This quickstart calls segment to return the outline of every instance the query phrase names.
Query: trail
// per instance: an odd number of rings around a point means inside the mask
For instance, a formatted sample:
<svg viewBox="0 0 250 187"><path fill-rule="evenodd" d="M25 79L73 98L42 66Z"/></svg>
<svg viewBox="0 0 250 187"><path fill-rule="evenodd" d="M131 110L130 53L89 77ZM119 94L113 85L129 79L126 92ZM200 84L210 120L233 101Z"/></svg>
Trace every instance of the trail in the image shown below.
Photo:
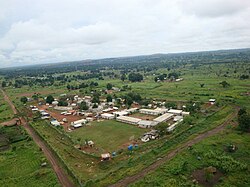
<svg viewBox="0 0 250 187"><path fill-rule="evenodd" d="M33 139L36 144L40 147L47 159L50 163L53 169L56 174L59 181L63 187L74 187L75 185L70 181L69 177L62 167L61 167L59 162L47 145L45 143L36 133L33 129L27 122L23 117L20 118L21 124L24 128L25 128L27 132ZM3 94L5 101L7 101L10 106L11 107L14 114L18 114L17 110L12 102L9 98L8 96L3 89L0 88L0 89Z"/></svg>
<svg viewBox="0 0 250 187"><path fill-rule="evenodd" d="M185 150L188 146L191 146L197 143L198 143L204 139L212 136L222 131L231 120L237 116L237 112L233 112L228 119L222 124L211 130L205 132L182 144L177 148L171 151L165 156L162 159L158 160L152 164L136 174L125 178L112 185L109 186L112 187L124 187L137 181L144 178L146 175L154 171L165 163L170 160L180 152Z"/></svg>

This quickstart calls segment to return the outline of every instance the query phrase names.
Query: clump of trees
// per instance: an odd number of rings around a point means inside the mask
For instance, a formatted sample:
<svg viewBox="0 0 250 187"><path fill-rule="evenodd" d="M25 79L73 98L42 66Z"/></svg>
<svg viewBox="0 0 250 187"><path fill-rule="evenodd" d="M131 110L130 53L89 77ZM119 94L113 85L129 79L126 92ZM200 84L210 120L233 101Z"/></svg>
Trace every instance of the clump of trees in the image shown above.
<svg viewBox="0 0 250 187"><path fill-rule="evenodd" d="M163 81L167 78L167 74L162 74L160 75L155 77L154 80L155 82L159 81Z"/></svg>
<svg viewBox="0 0 250 187"><path fill-rule="evenodd" d="M223 88L229 87L230 85L227 81L223 81L218 84L220 84L224 87Z"/></svg>
<svg viewBox="0 0 250 187"><path fill-rule="evenodd" d="M54 97L51 95L50 95L46 97L46 103L52 104L53 100L54 102Z"/></svg>
<svg viewBox="0 0 250 187"><path fill-rule="evenodd" d="M143 79L143 75L142 75L139 73L130 73L128 76L129 81L134 82L141 82Z"/></svg>
<svg viewBox="0 0 250 187"><path fill-rule="evenodd" d="M89 108L86 102L84 101L82 102L81 102L80 106L80 110L88 110Z"/></svg>
<svg viewBox="0 0 250 187"><path fill-rule="evenodd" d="M24 96L20 98L20 101L24 104L26 104L28 100L28 98Z"/></svg>
<svg viewBox="0 0 250 187"><path fill-rule="evenodd" d="M245 108L241 108L243 109L240 109L238 113L238 117L239 129L244 132L249 132L250 130L250 114L248 113L247 112Z"/></svg>
<svg viewBox="0 0 250 187"><path fill-rule="evenodd" d="M113 86L111 83L107 83L106 88L108 89L106 90L111 90Z"/></svg>

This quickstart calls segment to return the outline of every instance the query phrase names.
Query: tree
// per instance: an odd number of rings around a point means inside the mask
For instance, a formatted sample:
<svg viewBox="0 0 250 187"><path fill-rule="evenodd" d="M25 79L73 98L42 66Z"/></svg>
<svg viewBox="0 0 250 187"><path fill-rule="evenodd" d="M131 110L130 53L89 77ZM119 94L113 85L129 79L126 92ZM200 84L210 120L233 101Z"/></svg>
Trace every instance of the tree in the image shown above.
<svg viewBox="0 0 250 187"><path fill-rule="evenodd" d="M168 78L171 79L178 79L179 77L179 73L173 72L172 72L168 74Z"/></svg>
<svg viewBox="0 0 250 187"><path fill-rule="evenodd" d="M249 132L250 128L250 114L246 113L243 114L238 117L239 126L240 130L245 132Z"/></svg>
<svg viewBox="0 0 250 187"><path fill-rule="evenodd" d="M7 83L4 81L2 81L2 86L3 88L7 86Z"/></svg>
<svg viewBox="0 0 250 187"><path fill-rule="evenodd" d="M177 108L177 105L175 103L171 102L169 103L165 103L165 107L168 108Z"/></svg>
<svg viewBox="0 0 250 187"><path fill-rule="evenodd" d="M58 106L68 106L68 103L67 102L63 100L59 100L58 102Z"/></svg>
<svg viewBox="0 0 250 187"><path fill-rule="evenodd" d="M93 95L92 102L93 103L100 103L99 95L100 94L96 93Z"/></svg>
<svg viewBox="0 0 250 187"><path fill-rule="evenodd" d="M238 117L242 115L247 113L245 108L240 108L240 110L238 112Z"/></svg>
<svg viewBox="0 0 250 187"><path fill-rule="evenodd" d="M121 75L121 80L124 82L126 79L126 75L124 74Z"/></svg>
<svg viewBox="0 0 250 187"><path fill-rule="evenodd" d="M203 88L205 84L203 83L199 85L201 86L199 87Z"/></svg>
<svg viewBox="0 0 250 187"><path fill-rule="evenodd" d="M38 101L38 94L34 94L33 96L32 94L32 98L36 101Z"/></svg>
<svg viewBox="0 0 250 187"><path fill-rule="evenodd" d="M108 90L111 90L113 86L111 83L108 83L106 87L107 87Z"/></svg>
<svg viewBox="0 0 250 187"><path fill-rule="evenodd" d="M23 98L22 96L20 100L23 104L27 103L28 100L27 97L23 96Z"/></svg>
<svg viewBox="0 0 250 187"><path fill-rule="evenodd" d="M128 77L128 79L132 82L141 82L143 79L143 75L142 75L139 73L130 73Z"/></svg>
<svg viewBox="0 0 250 187"><path fill-rule="evenodd" d="M82 102L81 102L80 106L80 110L88 110L89 108L86 102L84 101Z"/></svg>
<svg viewBox="0 0 250 187"><path fill-rule="evenodd" d="M125 98L125 102L130 108L131 104L132 106L133 100L130 96L126 96Z"/></svg>
<svg viewBox="0 0 250 187"><path fill-rule="evenodd" d="M231 85L225 81L223 81L219 83L223 86L223 88L229 87Z"/></svg>
<svg viewBox="0 0 250 187"><path fill-rule="evenodd" d="M107 102L112 102L112 97L109 93L106 98Z"/></svg>
<svg viewBox="0 0 250 187"><path fill-rule="evenodd" d="M155 128L157 131L158 129L159 135L160 136L162 136L166 134L167 132L167 128L166 124L162 123L158 124Z"/></svg>
<svg viewBox="0 0 250 187"><path fill-rule="evenodd" d="M53 100L54 102L54 97L52 95L48 95L50 96L47 96L46 101L46 103L52 104Z"/></svg>

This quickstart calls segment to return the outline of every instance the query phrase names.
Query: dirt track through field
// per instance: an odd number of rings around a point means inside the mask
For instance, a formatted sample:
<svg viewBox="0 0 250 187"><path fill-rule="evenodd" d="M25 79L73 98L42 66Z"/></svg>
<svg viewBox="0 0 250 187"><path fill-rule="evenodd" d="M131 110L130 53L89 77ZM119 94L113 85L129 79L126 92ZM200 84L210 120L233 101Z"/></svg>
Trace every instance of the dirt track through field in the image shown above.
<svg viewBox="0 0 250 187"><path fill-rule="evenodd" d="M67 174L60 165L57 159L52 152L47 146L43 140L39 137L33 129L27 122L24 118L21 118L21 123L28 133L33 139L34 141L41 149L52 166L53 169L57 176L59 181L63 187L73 187L76 186L72 183ZM4 98L8 103L11 107L14 114L16 114L18 113L14 105L5 92L5 91L0 88L4 96Z"/></svg>
<svg viewBox="0 0 250 187"><path fill-rule="evenodd" d="M144 178L146 175L154 171L165 163L170 160L180 152L185 150L188 146L191 146L197 143L198 143L204 139L214 135L222 131L231 120L236 117L237 113L238 112L235 112L230 115L230 116L224 123L209 131L203 133L190 140L189 141L182 144L177 148L172 151L171 151L165 156L162 159L158 160L151 165L134 175L130 176L127 177L110 186L111 187L124 187L137 181Z"/></svg>

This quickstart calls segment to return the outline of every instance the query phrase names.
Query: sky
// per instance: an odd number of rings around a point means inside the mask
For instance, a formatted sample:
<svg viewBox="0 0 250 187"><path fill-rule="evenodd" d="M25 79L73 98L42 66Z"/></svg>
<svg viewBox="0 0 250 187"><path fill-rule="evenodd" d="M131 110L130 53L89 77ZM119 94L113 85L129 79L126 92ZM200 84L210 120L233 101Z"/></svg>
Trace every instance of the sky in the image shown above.
<svg viewBox="0 0 250 187"><path fill-rule="evenodd" d="M250 0L0 0L0 67L8 67L37 64L100 58L142 55L160 53L184 52L193 51L200 51L224 49L245 48L250 48Z"/></svg>

